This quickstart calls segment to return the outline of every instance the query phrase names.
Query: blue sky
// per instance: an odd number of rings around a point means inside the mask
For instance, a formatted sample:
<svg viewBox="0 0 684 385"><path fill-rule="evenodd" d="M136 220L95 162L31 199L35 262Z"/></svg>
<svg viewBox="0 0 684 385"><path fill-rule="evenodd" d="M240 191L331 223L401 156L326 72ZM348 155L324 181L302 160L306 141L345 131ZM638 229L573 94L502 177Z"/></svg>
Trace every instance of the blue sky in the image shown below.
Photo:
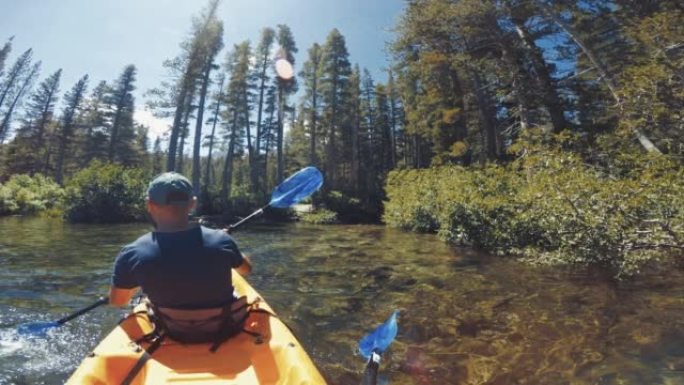
<svg viewBox="0 0 684 385"><path fill-rule="evenodd" d="M197 14L206 2L202 0L0 0L0 44L11 36L15 36L12 60L20 52L28 48L34 48L34 57L43 62L43 77L59 68L63 68L62 91L66 91L84 74L90 75L92 85L101 80L114 80L126 64L132 63L138 67L137 104L142 107L142 92L158 85L165 75L161 62L176 55L179 51L178 45L188 32L192 15ZM404 0L223 0L219 15L225 24L226 47L249 38L256 42L262 27L288 24L293 31L299 50L297 57L296 70L306 58L306 50L315 42L323 43L329 31L337 27L346 38L352 62L368 68L377 80L384 81L386 76L382 69L387 66L386 43L391 40L391 30L401 13ZM150 115L139 112L137 117L152 126L154 131L162 130L164 125L153 121Z"/></svg>

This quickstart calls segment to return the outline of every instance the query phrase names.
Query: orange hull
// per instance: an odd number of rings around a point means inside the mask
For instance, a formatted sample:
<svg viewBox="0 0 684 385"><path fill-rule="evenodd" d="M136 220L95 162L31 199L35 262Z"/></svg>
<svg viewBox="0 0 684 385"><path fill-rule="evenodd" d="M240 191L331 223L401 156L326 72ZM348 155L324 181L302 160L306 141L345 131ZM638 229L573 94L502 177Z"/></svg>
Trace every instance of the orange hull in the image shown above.
<svg viewBox="0 0 684 385"><path fill-rule="evenodd" d="M214 354L209 351L210 344L183 344L167 338L153 354L133 380L132 385L153 384L275 384L286 385L325 384L324 379L300 344L289 330L278 318L262 313L251 313L245 328L262 336L261 340L244 332L224 342ZM140 358L150 343L137 344L133 342L153 329L145 314L128 317L107 336L81 364L68 381L66 385L81 385L120 384ZM233 272L233 282L237 292L252 301L260 296L239 274ZM271 311L270 307L261 299L258 307Z"/></svg>

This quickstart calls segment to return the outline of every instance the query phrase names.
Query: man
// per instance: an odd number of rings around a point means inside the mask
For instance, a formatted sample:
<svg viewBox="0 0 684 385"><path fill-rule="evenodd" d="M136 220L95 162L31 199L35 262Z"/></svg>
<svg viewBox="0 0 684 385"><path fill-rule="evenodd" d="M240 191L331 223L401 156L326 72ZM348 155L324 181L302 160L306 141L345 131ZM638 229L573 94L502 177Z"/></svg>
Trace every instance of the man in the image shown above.
<svg viewBox="0 0 684 385"><path fill-rule="evenodd" d="M147 193L147 211L157 226L155 231L146 234L124 247L116 258L110 292L110 304L119 307L126 306L139 287L154 306L159 308L192 310L220 308L231 305L234 299L231 278L231 268L244 276L251 271L251 261L241 253L232 238L224 231L191 225L188 218L196 203L191 184L184 176L173 172L158 175L149 185Z"/></svg>

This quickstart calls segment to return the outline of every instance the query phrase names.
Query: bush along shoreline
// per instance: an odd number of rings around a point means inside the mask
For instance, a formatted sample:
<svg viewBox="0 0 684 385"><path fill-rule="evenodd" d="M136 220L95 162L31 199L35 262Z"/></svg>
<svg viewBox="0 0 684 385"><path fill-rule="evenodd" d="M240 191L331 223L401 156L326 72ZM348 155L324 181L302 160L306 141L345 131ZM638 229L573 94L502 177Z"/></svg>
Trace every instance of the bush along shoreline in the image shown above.
<svg viewBox="0 0 684 385"><path fill-rule="evenodd" d="M473 167L446 166L432 169L393 171L386 182L387 199L383 220L390 226L421 232L435 232L444 240L455 244L472 245L497 254L517 256L530 263L600 265L613 270L618 277L632 275L653 262L663 262L684 254L684 170L677 162L662 155L622 155L610 164L599 167L586 164L578 154L567 150L568 138L559 137L551 144L520 143L515 148L522 156L506 166L492 165Z"/></svg>
<svg viewBox="0 0 684 385"><path fill-rule="evenodd" d="M93 161L89 166L77 172L69 178L64 186L60 186L51 179L40 174L33 175L21 174L12 176L9 180L0 185L0 216L19 215L38 215L62 218L72 223L96 223L101 224L114 223L147 222L145 195L149 182L154 175L144 169L97 161ZM250 214L263 205L265 199L239 190L229 199L221 200L219 189L211 189L204 192L200 198L198 217L208 217L210 223L227 224L232 223ZM268 221L281 222L294 220L294 214L289 210L278 210L272 209L264 216Z"/></svg>

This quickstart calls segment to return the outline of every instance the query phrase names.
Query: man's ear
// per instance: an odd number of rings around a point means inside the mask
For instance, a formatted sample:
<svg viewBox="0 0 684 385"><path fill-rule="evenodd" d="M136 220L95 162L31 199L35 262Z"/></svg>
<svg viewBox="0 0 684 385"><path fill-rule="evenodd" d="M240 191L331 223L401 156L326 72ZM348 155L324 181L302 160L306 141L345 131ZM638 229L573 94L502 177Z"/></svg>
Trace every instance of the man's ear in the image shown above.
<svg viewBox="0 0 684 385"><path fill-rule="evenodd" d="M189 210L187 211L191 212L194 211L197 205L197 197L193 197L192 202L190 203Z"/></svg>

